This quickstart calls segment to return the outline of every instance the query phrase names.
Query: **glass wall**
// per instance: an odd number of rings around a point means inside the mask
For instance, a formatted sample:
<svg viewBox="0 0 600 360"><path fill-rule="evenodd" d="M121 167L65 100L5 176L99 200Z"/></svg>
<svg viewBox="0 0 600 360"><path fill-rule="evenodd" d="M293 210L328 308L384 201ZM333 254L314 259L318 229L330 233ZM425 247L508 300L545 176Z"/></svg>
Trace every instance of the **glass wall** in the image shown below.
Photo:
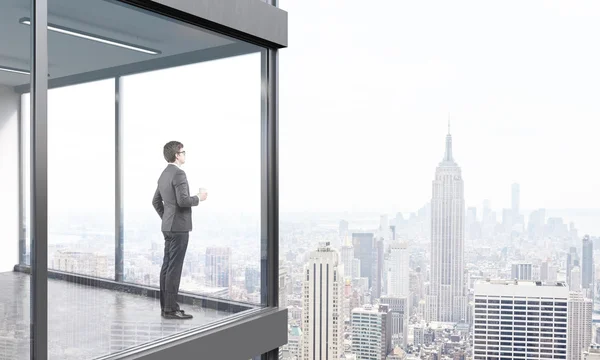
<svg viewBox="0 0 600 360"><path fill-rule="evenodd" d="M187 292L258 304L260 300L260 125L260 53L240 56L123 77L121 81L123 137L125 264L125 281L158 287L165 240L161 228L160 218L149 202L157 187L157 180L167 165L163 153L163 145L175 139L184 145L186 161L183 167L189 182L189 191L194 196L202 187L208 190L208 198L192 209L193 223L181 280L181 289ZM189 79L200 79L196 83Z"/></svg>
<svg viewBox="0 0 600 360"><path fill-rule="evenodd" d="M0 226L2 230L0 238L0 359L29 359L30 349L30 277L26 274L12 271L19 262L19 254L25 251L26 243L22 230L20 213L24 203L19 196L21 185L20 167L21 135L19 124L19 116L21 112L21 98L15 90L16 85L29 88L31 73L31 33L29 28L19 26L18 19L26 16L31 18L31 1L25 0L0 1L0 194L3 204L0 208Z"/></svg>
<svg viewBox="0 0 600 360"><path fill-rule="evenodd" d="M114 79L98 81L48 90L48 269L63 271L104 278L114 278L114 197L115 179L114 155L115 117ZM55 43L50 42L51 49Z"/></svg>
<svg viewBox="0 0 600 360"><path fill-rule="evenodd" d="M114 353L225 319L234 313L255 308L260 302L261 95L261 48L246 44L115 2L94 1L49 0L48 37L49 88L48 95L48 348L49 359L90 359ZM165 242L160 218L152 203L159 177L167 165L162 147L171 139L184 143L188 163L181 166L189 182L189 196L197 195L200 187L208 190L208 197L192 210L193 227L182 267L178 316L161 312L159 277L164 257ZM23 146L23 199L30 200L28 163L31 131L28 121L30 98L27 88L18 87L21 103ZM18 25L23 31L30 28L30 17L21 15ZM30 263L29 252L20 260L24 266ZM122 287L115 286L114 280L127 282ZM28 221L28 206L24 211L24 222ZM25 230L28 237L32 229L29 224ZM19 262L16 250L13 265Z"/></svg>
<svg viewBox="0 0 600 360"><path fill-rule="evenodd" d="M213 325L234 322L242 316L260 313L253 321L275 319L277 312L263 309L266 254L264 208L267 188L267 138L265 49L116 1L80 0L47 0L48 13L30 14L31 0L10 0L0 5L0 193L7 205L0 212L4 237L0 265L0 359L45 358L46 348L49 359L92 359L121 353ZM48 58L42 51L36 64L49 67L42 77L30 77L32 18L44 22L47 15ZM34 105L29 82L37 78L39 102ZM47 247L37 259L33 251L47 237ZM164 145L177 140L174 149ZM30 335L36 339L30 352ZM35 268L47 260L47 268Z"/></svg>

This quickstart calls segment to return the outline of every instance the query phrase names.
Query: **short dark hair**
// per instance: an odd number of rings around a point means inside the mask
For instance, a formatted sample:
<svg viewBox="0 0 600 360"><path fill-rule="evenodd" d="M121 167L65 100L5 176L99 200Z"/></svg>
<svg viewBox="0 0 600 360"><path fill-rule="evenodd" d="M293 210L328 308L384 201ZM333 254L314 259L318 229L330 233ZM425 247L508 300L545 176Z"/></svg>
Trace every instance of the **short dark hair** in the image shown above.
<svg viewBox="0 0 600 360"><path fill-rule="evenodd" d="M183 147L183 143L176 141L170 141L164 145L163 152L164 157L167 162L171 163L175 162L176 158L176 155L180 152Z"/></svg>

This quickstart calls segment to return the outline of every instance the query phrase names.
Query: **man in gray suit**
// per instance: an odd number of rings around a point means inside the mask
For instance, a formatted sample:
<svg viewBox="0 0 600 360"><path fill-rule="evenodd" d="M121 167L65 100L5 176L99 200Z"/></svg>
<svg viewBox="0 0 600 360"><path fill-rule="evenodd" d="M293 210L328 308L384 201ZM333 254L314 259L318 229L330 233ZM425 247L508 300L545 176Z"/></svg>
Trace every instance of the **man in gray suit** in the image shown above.
<svg viewBox="0 0 600 360"><path fill-rule="evenodd" d="M192 206L198 206L200 201L206 200L207 193L203 191L194 196L190 196L189 187L185 172L180 168L185 162L185 151L181 142L171 141L164 146L163 152L165 160L169 163L158 179L158 185L153 198L152 204L162 220L162 230L165 240L164 257L160 275L160 294L161 314L164 318L173 319L191 319L192 315L186 313L180 309L177 299L182 269L189 238L189 233L192 229Z"/></svg>

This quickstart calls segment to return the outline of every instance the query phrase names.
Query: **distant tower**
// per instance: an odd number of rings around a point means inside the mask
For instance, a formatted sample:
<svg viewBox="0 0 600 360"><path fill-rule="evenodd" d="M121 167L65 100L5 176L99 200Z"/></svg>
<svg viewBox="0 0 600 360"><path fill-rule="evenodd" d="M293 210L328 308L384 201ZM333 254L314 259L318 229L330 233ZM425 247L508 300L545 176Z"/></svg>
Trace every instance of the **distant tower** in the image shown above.
<svg viewBox="0 0 600 360"><path fill-rule="evenodd" d="M465 221L464 186L460 168L453 158L452 149L452 138L450 132L446 135L446 146L444 158L437 168L432 186L431 217L431 277L430 292L426 299L426 320L431 321L456 322L467 319L467 298L464 271L464 225Z"/></svg>
<svg viewBox="0 0 600 360"><path fill-rule="evenodd" d="M593 298L594 271L593 248L593 243L587 234L582 241L582 250L581 273L582 279L581 283L583 289L586 289L588 298Z"/></svg>
<svg viewBox="0 0 600 360"><path fill-rule="evenodd" d="M343 353L343 280L341 270L342 266L337 252L326 243L311 253L309 261L304 270L303 303L303 309L302 314L303 318L302 327L303 340L301 359L338 359Z"/></svg>

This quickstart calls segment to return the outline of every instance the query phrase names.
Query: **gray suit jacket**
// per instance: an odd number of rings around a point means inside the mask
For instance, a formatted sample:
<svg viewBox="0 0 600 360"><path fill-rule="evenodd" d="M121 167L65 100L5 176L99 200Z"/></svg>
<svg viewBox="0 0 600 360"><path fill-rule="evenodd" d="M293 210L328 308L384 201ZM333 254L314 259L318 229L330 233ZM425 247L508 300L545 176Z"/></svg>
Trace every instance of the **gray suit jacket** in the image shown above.
<svg viewBox="0 0 600 360"><path fill-rule="evenodd" d="M173 164L169 164L161 175L158 181L158 185L153 198L152 204L162 220L162 231L184 232L192 230L192 206L198 206L199 202L198 196L189 196L189 187L185 172L177 166Z"/></svg>

